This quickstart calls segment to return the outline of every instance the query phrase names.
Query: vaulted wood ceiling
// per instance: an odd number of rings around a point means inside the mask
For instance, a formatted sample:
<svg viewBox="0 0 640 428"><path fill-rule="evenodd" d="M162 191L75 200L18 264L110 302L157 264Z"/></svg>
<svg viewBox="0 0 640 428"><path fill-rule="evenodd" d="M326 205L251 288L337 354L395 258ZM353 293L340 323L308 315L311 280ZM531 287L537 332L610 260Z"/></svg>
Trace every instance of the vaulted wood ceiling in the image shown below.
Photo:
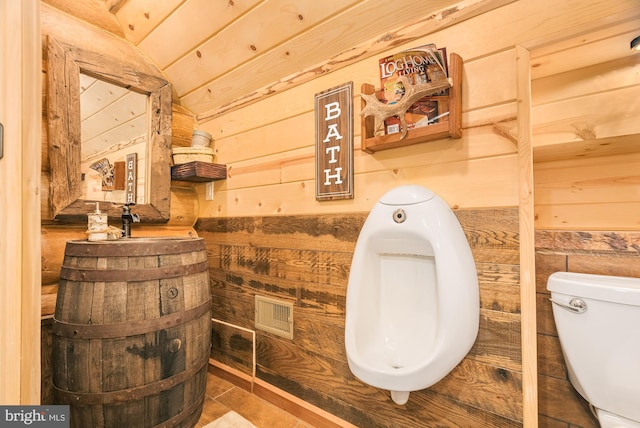
<svg viewBox="0 0 640 428"><path fill-rule="evenodd" d="M497 7L514 0L405 0L401 2L384 0L99 0L43 0L48 4L128 40L155 62L174 86L181 103L195 113L202 120L292 86L381 51Z"/></svg>
<svg viewBox="0 0 640 428"><path fill-rule="evenodd" d="M181 103L195 113L201 122L223 113L355 62L496 8L516 0L153 0L42 0L56 8L130 41L154 62L173 85ZM572 33L553 35L559 40L566 40L566 46L556 43L548 50L544 40L529 40L524 33L522 43L532 43L533 79L629 56L628 41L637 32L639 16L616 16L605 22L576 27Z"/></svg>

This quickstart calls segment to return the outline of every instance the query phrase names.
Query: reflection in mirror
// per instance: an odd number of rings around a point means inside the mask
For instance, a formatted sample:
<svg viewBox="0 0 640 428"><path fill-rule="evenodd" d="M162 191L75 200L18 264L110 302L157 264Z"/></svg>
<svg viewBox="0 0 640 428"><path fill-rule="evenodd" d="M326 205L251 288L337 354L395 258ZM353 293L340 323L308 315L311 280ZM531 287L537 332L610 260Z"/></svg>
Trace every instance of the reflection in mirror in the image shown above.
<svg viewBox="0 0 640 428"><path fill-rule="evenodd" d="M125 163L128 155L135 153L137 161L137 179L135 183L136 197L133 201L137 204L145 204L145 177L147 137L149 125L147 118L148 95L141 94L80 72L81 163L82 199L120 203L129 202L125 194L127 181Z"/></svg>

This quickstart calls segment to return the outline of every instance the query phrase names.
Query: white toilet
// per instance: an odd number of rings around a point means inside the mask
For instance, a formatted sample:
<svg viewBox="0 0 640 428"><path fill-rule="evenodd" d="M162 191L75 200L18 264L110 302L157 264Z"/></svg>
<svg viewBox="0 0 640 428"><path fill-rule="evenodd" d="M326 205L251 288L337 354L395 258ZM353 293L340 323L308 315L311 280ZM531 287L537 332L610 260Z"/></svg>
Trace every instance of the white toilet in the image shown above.
<svg viewBox="0 0 640 428"><path fill-rule="evenodd" d="M398 404L406 404L410 392L429 387L443 378L464 358L475 342L479 325L479 290L476 270L469 244L455 215L445 201L428 189L418 186L402 186L387 192L376 204L368 216L357 240L348 281L346 307L345 344L349 367L353 374L363 382L378 388L390 390L392 399Z"/></svg>
<svg viewBox="0 0 640 428"><path fill-rule="evenodd" d="M591 404L602 428L640 428L640 279L564 272L550 274L547 284L553 304L553 312L570 380L575 389Z"/></svg>

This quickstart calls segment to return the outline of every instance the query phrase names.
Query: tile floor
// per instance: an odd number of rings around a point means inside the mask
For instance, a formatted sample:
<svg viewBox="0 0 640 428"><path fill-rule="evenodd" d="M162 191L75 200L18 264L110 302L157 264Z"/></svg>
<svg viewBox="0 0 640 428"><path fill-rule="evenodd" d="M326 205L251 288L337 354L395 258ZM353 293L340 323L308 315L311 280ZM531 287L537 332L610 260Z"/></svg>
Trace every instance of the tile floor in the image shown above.
<svg viewBox="0 0 640 428"><path fill-rule="evenodd" d="M288 413L284 410L260 398L241 388L237 387L231 383L208 372L205 401L202 414L195 428L201 428L231 410L239 414L259 428L314 428L314 427Z"/></svg>

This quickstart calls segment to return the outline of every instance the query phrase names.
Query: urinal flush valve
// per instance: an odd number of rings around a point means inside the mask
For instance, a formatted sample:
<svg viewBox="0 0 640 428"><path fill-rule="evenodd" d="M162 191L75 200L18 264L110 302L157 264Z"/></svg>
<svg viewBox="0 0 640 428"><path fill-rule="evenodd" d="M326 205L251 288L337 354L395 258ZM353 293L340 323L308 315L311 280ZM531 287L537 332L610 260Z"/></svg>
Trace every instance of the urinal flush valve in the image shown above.
<svg viewBox="0 0 640 428"><path fill-rule="evenodd" d="M402 209L398 209L393 212L393 220L397 223L403 223L406 219L406 212Z"/></svg>

